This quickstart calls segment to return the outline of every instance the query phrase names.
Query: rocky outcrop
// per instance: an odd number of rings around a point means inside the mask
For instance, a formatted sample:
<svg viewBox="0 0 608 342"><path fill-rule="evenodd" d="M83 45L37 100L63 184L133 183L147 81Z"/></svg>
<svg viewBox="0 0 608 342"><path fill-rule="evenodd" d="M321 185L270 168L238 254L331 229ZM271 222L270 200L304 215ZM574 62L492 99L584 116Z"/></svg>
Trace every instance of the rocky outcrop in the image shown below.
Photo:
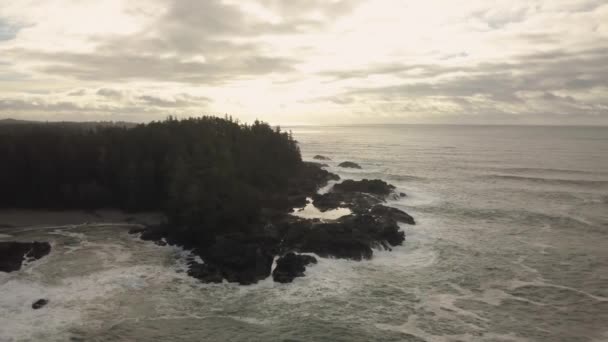
<svg viewBox="0 0 608 342"><path fill-rule="evenodd" d="M331 257L356 260L369 259L373 256L373 248L389 249L393 246L402 245L406 235L399 228L397 222L389 218L367 214L354 214L345 216L333 222L316 222L312 220L301 220L298 225L292 225L293 229L289 229L283 241L285 248L303 253L314 253L323 257Z"/></svg>
<svg viewBox="0 0 608 342"><path fill-rule="evenodd" d="M274 281L282 283L288 283L292 282L294 278L303 276L307 266L310 264L317 264L317 259L313 256L297 254L291 252L284 255L277 260L277 265L272 274Z"/></svg>
<svg viewBox="0 0 608 342"><path fill-rule="evenodd" d="M134 229L133 233L141 233L141 239L181 246L192 251L202 259L203 263L190 260L188 274L206 283L234 282L245 285L255 283L270 276L273 260L278 255L282 255L277 261L277 266L271 274L276 282L290 282L296 277L303 276L307 265L317 262L314 257L295 253L313 253L319 256L357 260L372 259L374 249L390 249L403 243L406 234L400 230L399 223L415 224L414 219L403 211L383 205L388 196L395 195L395 187L381 180L346 180L336 185L326 194L316 194L317 190L331 180L338 180L337 176L328 172L315 163L304 163L300 171L288 181L288 197L268 199L264 202L261 222L252 222L235 233L210 232L206 234L203 228L191 227L174 227L163 225L149 227L143 232ZM295 203L304 206L307 197L312 197L313 205L322 211L343 207L351 209L352 213L335 220L304 219L289 214Z"/></svg>
<svg viewBox="0 0 608 342"><path fill-rule="evenodd" d="M370 213L375 216L379 217L383 217L415 226L415 222L414 218L405 212L396 208L384 206L385 205L376 205L371 208Z"/></svg>
<svg viewBox="0 0 608 342"><path fill-rule="evenodd" d="M30 262L41 258L49 254L51 250L51 245L47 242L18 242L10 241L8 242L0 242L0 271L5 272L11 272L20 270L23 262L24 261Z"/></svg>
<svg viewBox="0 0 608 342"><path fill-rule="evenodd" d="M47 305L49 301L46 299L39 299L32 304L32 309L36 310L41 308Z"/></svg>
<svg viewBox="0 0 608 342"><path fill-rule="evenodd" d="M339 164L338 165L339 167L346 168L362 169L362 167L358 164L353 162L347 161L346 161Z"/></svg>
<svg viewBox="0 0 608 342"><path fill-rule="evenodd" d="M331 160L331 159L325 156L321 155L316 155L312 158L316 160L322 160L327 161Z"/></svg>
<svg viewBox="0 0 608 342"><path fill-rule="evenodd" d="M228 237L219 237L215 243L208 249L202 252L202 259L211 266L218 269L220 274L229 282L236 282L243 285L255 283L270 276L273 259L275 254L263 244L255 241L243 241Z"/></svg>

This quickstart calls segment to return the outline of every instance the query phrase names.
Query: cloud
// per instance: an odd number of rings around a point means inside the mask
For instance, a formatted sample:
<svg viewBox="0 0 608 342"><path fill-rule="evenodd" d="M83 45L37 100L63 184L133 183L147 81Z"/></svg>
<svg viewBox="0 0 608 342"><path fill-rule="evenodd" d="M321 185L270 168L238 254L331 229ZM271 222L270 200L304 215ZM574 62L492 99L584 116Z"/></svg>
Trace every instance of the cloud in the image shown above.
<svg viewBox="0 0 608 342"><path fill-rule="evenodd" d="M85 89L80 89L72 91L68 93L67 92L67 96L83 96L87 93Z"/></svg>
<svg viewBox="0 0 608 342"><path fill-rule="evenodd" d="M237 4L216 0L201 1L195 0L156 0L162 9L145 27L130 34L94 38L95 50L85 52L51 51L39 51L31 49L8 49L5 53L16 58L22 58L36 62L38 72L83 80L144 80L212 84L273 73L286 73L292 71L299 61L297 56L280 56L267 49L257 38L267 35L286 35L319 28L327 21L350 12L358 2L342 0L329 2L317 1L295 1L288 4L278 1L261 1L257 7L278 18L276 22L264 17L254 15Z"/></svg>
<svg viewBox="0 0 608 342"><path fill-rule="evenodd" d="M334 97L323 97L318 100L341 104L354 102L365 103L373 103L376 109L381 111L446 114L478 114L550 114L570 116L593 115L608 118L608 66L605 62L608 58L608 48L598 48L573 54L557 50L548 52L524 55L501 63L483 63L458 67L442 67L435 65L418 65L410 66L398 65L373 67L369 69L344 71L321 74L343 80L362 77L368 78L389 73L394 76L398 76L398 81L391 85L374 87L356 86ZM415 75L407 72L414 69L420 70Z"/></svg>
<svg viewBox="0 0 608 342"><path fill-rule="evenodd" d="M205 111L228 112L241 117L257 117L274 122L339 122L343 118L385 121L436 120L441 114L457 120L469 120L470 115L508 119L515 115L542 117L606 117L608 90L608 4L599 0L513 0L447 2L439 0L408 2L397 0L253 0L244 2L235 0L126 0L91 1L52 0L42 3L6 4L0 18L0 79L5 112L12 108L21 112L82 111L89 113L123 113L128 109L151 117L167 111L190 113ZM46 92L49 96L33 98L28 95Z"/></svg>
<svg viewBox="0 0 608 342"><path fill-rule="evenodd" d="M136 98L144 104L157 107L168 108L196 107L205 106L210 100L205 97L199 97L193 96L186 94L181 94L171 99L164 98L157 96L147 95L143 95Z"/></svg>
<svg viewBox="0 0 608 342"><path fill-rule="evenodd" d="M123 95L122 91L106 88L102 88L98 90L97 90L96 94L100 96L105 97L119 99L123 97Z"/></svg>

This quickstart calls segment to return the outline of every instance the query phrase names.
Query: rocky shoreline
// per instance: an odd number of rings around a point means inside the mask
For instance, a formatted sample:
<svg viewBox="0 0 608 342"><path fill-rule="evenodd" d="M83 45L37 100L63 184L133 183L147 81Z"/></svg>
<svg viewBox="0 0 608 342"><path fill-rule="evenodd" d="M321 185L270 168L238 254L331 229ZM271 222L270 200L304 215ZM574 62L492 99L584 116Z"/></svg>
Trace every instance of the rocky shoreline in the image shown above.
<svg viewBox="0 0 608 342"><path fill-rule="evenodd" d="M230 229L228 233L219 232L204 244L192 238L188 230L166 224L152 224L130 230L130 234L138 234L140 238L161 245L175 245L191 251L202 259L203 263L190 259L188 274L206 283L236 282L243 285L252 284L271 276L276 282L287 283L298 277L304 276L306 268L317 263L317 259L309 254L324 258L338 258L354 260L372 259L374 249L390 250L395 246L402 245L406 235L400 230L399 223L415 224L414 219L404 211L384 205L387 199L402 197L406 194L396 192L395 187L381 180L345 180L338 183L340 177L325 170L322 163L304 162L298 172L289 179L287 195L281 198L266 199L262 211L261 221L236 231ZM0 242L0 271L9 272L20 270L23 262L40 259L50 252L51 247L48 242L11 242ZM310 202L320 213L346 207L350 213L335 219L304 218L293 215L294 208L305 207ZM325 194L318 194L319 189L327 185L330 180L338 182Z"/></svg>
<svg viewBox="0 0 608 342"><path fill-rule="evenodd" d="M325 258L340 258L354 260L369 259L373 257L373 249L383 249L388 250L403 243L405 236L398 223L415 224L414 219L404 211L383 205L387 199L406 196L402 193L397 193L395 187L381 180L348 180L335 184L329 192L321 195L316 192L331 180L337 181L340 177L325 170L317 163L304 163L300 172L290 179L287 199L265 203L263 223L249 226L246 233L218 234L209 246L195 245L187 235L168 225L156 225L141 229L133 229L131 233L140 235L143 240L153 241L160 245L168 244L180 246L191 251L205 262L190 261L188 274L206 283L235 282L243 285L252 284L271 276L275 281L283 283L291 282L295 277L303 276L307 266L314 265L318 260L306 253ZM307 204L307 198L311 198L313 205L321 211L343 208L350 208L351 214L332 220L307 219L291 215L294 209ZM271 271L275 258L277 266Z"/></svg>

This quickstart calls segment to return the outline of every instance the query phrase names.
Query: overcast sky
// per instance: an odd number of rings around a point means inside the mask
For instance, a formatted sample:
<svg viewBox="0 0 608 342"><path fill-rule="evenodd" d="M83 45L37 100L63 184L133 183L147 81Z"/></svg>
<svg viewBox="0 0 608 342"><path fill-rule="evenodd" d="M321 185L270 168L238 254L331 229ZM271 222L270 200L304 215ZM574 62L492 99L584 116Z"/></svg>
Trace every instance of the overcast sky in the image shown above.
<svg viewBox="0 0 608 342"><path fill-rule="evenodd" d="M277 124L448 123L608 124L608 1L604 0L395 0L144 0L0 0L0 117L46 120L110 120L149 121L172 115L182 116L229 113L245 122L258 118Z"/></svg>

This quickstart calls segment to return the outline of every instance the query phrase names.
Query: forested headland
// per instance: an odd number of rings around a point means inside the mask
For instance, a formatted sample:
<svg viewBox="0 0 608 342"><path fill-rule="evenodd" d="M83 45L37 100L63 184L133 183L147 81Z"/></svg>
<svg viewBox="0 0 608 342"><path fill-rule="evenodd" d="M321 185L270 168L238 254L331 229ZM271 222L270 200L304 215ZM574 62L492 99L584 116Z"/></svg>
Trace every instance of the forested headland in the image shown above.
<svg viewBox="0 0 608 342"><path fill-rule="evenodd" d="M174 223L203 224L209 227L229 223L244 224L255 219L265 199L286 194L288 178L302 163L298 147L291 135L265 123L241 124L229 118L202 117L183 120L169 118L164 121L138 125L132 128L65 124L26 123L0 125L0 207L63 209L114 207L129 211L163 210Z"/></svg>

